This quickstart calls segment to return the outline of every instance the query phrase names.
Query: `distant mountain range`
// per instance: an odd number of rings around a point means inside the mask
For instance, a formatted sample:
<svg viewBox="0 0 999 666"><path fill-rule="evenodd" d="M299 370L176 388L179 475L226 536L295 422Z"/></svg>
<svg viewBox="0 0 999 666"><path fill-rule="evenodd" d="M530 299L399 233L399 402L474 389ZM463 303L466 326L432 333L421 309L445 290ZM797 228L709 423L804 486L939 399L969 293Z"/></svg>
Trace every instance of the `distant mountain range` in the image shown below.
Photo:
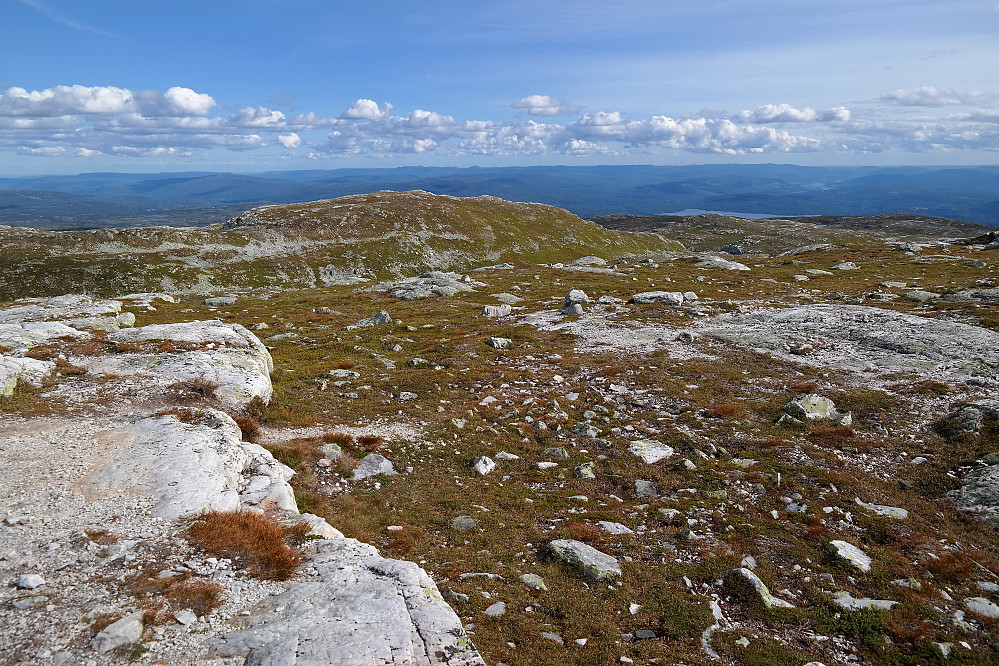
<svg viewBox="0 0 999 666"><path fill-rule="evenodd" d="M383 190L423 190L437 194L457 196L491 195L513 201L539 202L562 207L583 218L611 214L654 215L693 209L773 216L831 215L865 215L904 212L999 226L999 167L807 167L766 164L756 165L625 166L464 168L424 167L290 171L249 174L197 172L148 174L102 173L0 179L0 224L50 229L153 225L198 226L222 222L257 204L301 202Z"/></svg>

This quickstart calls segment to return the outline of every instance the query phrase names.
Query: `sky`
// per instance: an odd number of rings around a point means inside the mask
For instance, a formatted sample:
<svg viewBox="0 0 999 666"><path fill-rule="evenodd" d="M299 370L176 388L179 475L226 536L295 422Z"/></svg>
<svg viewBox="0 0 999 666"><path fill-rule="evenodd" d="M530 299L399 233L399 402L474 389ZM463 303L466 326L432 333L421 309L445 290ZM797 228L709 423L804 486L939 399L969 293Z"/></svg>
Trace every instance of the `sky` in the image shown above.
<svg viewBox="0 0 999 666"><path fill-rule="evenodd" d="M355 167L733 163L758 162L824 165L999 164L999 0L542 0L467 1L221 0L0 0L0 174L9 176L107 171L258 171Z"/></svg>

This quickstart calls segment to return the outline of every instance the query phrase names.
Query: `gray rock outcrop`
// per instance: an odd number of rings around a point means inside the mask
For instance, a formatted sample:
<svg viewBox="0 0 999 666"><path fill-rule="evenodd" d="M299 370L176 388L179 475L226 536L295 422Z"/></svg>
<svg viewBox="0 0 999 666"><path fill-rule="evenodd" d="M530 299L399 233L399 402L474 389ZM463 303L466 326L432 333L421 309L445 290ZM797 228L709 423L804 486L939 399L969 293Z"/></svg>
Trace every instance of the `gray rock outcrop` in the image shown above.
<svg viewBox="0 0 999 666"><path fill-rule="evenodd" d="M201 410L199 424L182 423L173 415L155 416L143 419L121 430L108 432L102 437L109 449L105 464L88 476L80 486L83 493L90 500L123 494L148 497L153 502L152 517L172 519L209 510L230 511L249 506L298 512L293 491L289 483L293 472L260 446L241 441L240 429L226 413L215 410Z"/></svg>
<svg viewBox="0 0 999 666"><path fill-rule="evenodd" d="M414 563L382 558L374 547L351 539L336 539L318 542L316 555L310 560L308 569L295 584L277 596L266 599L260 611L249 617L245 629L230 634L214 643L216 651L223 656L245 656L247 664L263 665L294 664L299 666L393 664L410 664L422 666L485 666L464 630L460 620L445 602L433 580Z"/></svg>
<svg viewBox="0 0 999 666"><path fill-rule="evenodd" d="M851 370L906 371L929 377L968 377L974 374L996 378L999 367L999 333L969 324L917 316L868 306L815 304L781 309L764 309L749 313L730 313L717 316L705 323L702 331L726 342L763 351L785 359L817 366ZM815 350L804 354L792 354L790 350L811 347ZM824 340L822 345L813 344L820 338Z"/></svg>

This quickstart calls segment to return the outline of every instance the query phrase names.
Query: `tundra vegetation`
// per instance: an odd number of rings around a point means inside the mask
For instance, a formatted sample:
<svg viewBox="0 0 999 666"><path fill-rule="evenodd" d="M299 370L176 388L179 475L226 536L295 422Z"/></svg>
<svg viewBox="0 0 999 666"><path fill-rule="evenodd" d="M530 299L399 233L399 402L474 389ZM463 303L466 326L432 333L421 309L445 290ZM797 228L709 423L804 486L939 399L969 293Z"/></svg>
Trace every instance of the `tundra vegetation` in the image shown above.
<svg viewBox="0 0 999 666"><path fill-rule="evenodd" d="M416 562L432 577L487 663L533 664L662 663L803 664L807 662L885 664L996 663L999 625L999 537L981 498L974 512L959 499L967 477L996 463L999 408L975 407L977 422L951 416L992 397L999 371L995 348L982 348L998 330L996 253L986 244L925 237L914 250L875 229L830 230L798 221L791 239L753 222L749 253L719 255L720 246L684 250L660 227L657 236L631 236L592 227L577 245L504 239L514 249L472 261L474 238L458 260L418 265L401 260L344 267L369 280L350 284L277 284L274 271L224 287L237 298L212 306L198 289L135 311L135 327L212 319L252 329L273 356L272 397L230 405L207 380L173 383L168 412L180 421L203 419L190 410L218 408L230 412L247 441L256 441L292 470L296 506L390 557ZM729 331L755 313L815 307L827 319L859 308L958 327L966 357L982 360L975 370L933 355L955 341L939 339L914 351L901 339L882 340L876 359L857 367L851 354L861 323L779 347L741 343ZM97 334L88 341L58 340L28 350L28 357L64 360L40 385L21 382L0 404L5 419L31 419L69 412L79 417L115 398L123 378L87 371L86 356L137 353ZM260 576L290 577L310 544L301 526L208 513L189 526L191 544ZM338 227L296 221L303 211L327 221L336 202L275 208L213 234L285 225L310 242L329 242ZM192 598L204 614L219 606L212 589L131 572L130 593L155 615L151 585ZM580 542L616 559L621 573L601 579L561 560L548 545L560 539ZM462 270L470 290L442 288L459 274L429 274L438 291L409 301L395 296L390 281L431 268ZM492 207L500 211L488 226L527 237L502 202L476 200L471 223L481 225ZM416 210L391 209L392 230L431 216L440 210L422 200ZM788 407L799 397L831 400L835 411L815 418ZM378 233L371 254L420 251L440 232L435 228L402 250L385 248ZM636 293L680 292L682 305L630 302ZM357 474L372 453L384 457L398 474ZM97 385L88 402L65 404L66 385ZM728 217L718 242L728 246L740 239L740 221ZM571 290L585 292L582 314L562 312ZM748 271L704 265L710 255L741 263ZM702 247L719 226L715 216L700 230ZM483 307L510 303L508 314L485 316ZM390 314L386 323L358 325L382 310ZM70 256L50 270L75 273ZM816 247L790 255L787 245Z"/></svg>

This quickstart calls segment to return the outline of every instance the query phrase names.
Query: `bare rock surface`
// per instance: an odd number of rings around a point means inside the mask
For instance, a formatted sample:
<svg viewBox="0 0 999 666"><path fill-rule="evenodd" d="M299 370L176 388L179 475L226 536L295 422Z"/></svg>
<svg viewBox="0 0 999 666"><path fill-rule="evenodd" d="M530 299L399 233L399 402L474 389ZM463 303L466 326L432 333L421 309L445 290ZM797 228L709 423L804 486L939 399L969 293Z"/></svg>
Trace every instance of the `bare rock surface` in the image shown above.
<svg viewBox="0 0 999 666"><path fill-rule="evenodd" d="M220 654L246 656L246 664L295 664L300 666L394 664L470 666L484 664L465 632L458 618L443 601L435 583L415 564L381 557L375 548L352 539L336 539L320 543L302 578L285 592L269 599L249 618L246 628L228 634L213 644Z"/></svg>
<svg viewBox="0 0 999 666"><path fill-rule="evenodd" d="M958 322L927 318L873 307L854 305L806 305L780 309L763 309L748 313L733 313L716 316L704 325L703 332L729 343L761 350L781 358L814 365L855 371L910 372L929 377L966 377L977 375L994 378L999 367L999 333L987 329ZM790 351L811 345L809 353L794 354Z"/></svg>
<svg viewBox="0 0 999 666"><path fill-rule="evenodd" d="M239 427L226 413L215 410L202 410L198 424L181 423L174 415L155 416L143 419L121 430L103 432L101 437L108 447L105 455L106 463L77 485L89 501L110 493L146 496L152 503L151 515L156 518L176 518L205 511L233 511L249 505L298 513L293 491L289 483L293 473L259 445L242 442Z"/></svg>

